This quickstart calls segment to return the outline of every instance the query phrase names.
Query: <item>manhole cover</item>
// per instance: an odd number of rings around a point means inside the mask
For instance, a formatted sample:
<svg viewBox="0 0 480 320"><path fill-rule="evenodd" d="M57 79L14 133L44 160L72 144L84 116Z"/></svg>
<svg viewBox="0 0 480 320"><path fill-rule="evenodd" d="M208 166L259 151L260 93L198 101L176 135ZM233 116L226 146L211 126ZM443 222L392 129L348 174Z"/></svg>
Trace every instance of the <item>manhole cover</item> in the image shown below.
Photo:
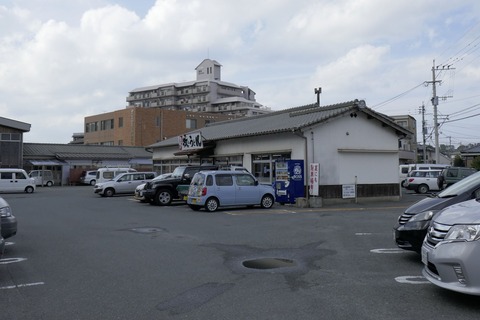
<svg viewBox="0 0 480 320"><path fill-rule="evenodd" d="M296 266L296 265L295 261L289 259L277 258L263 258L259 259L247 260L242 263L244 267L254 269L274 269L279 268L292 267Z"/></svg>
<svg viewBox="0 0 480 320"><path fill-rule="evenodd" d="M162 231L161 229L153 227L143 227L141 228L134 228L129 230L136 233L146 234L150 234L155 233Z"/></svg>

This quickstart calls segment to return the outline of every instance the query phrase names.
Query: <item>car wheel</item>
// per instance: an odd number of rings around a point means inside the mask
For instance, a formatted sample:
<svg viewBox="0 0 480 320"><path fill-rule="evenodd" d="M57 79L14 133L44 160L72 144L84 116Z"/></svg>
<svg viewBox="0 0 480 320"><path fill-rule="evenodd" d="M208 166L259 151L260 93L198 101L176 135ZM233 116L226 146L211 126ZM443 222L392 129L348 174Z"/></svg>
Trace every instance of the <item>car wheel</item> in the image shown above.
<svg viewBox="0 0 480 320"><path fill-rule="evenodd" d="M272 196L270 195L264 195L261 200L261 207L265 209L268 209L272 207L274 203L274 200Z"/></svg>
<svg viewBox="0 0 480 320"><path fill-rule="evenodd" d="M32 193L34 192L34 188L32 186L28 186L25 188L25 192L28 193Z"/></svg>
<svg viewBox="0 0 480 320"><path fill-rule="evenodd" d="M429 191L429 187L426 185L424 184L420 184L422 185L419 185L417 189L418 193L423 194L427 193Z"/></svg>
<svg viewBox="0 0 480 320"><path fill-rule="evenodd" d="M155 204L158 205L164 206L169 205L172 201L172 194L169 190L165 189L162 189L157 192L155 196Z"/></svg>
<svg viewBox="0 0 480 320"><path fill-rule="evenodd" d="M94 186L96 184L96 180L91 180L90 183L91 186Z"/></svg>
<svg viewBox="0 0 480 320"><path fill-rule="evenodd" d="M48 181L46 184L47 187L51 187L53 184L53 182L52 181Z"/></svg>
<svg viewBox="0 0 480 320"><path fill-rule="evenodd" d="M405 180L402 180L401 184L401 188L402 186L404 189L405 185Z"/></svg>
<svg viewBox="0 0 480 320"><path fill-rule="evenodd" d="M197 205L193 205L189 204L189 206L192 210L197 211L199 211L201 208L201 206Z"/></svg>
<svg viewBox="0 0 480 320"><path fill-rule="evenodd" d="M110 188L109 188L104 191L104 195L108 197L112 197L115 193L114 189Z"/></svg>
<svg viewBox="0 0 480 320"><path fill-rule="evenodd" d="M213 212L217 210L219 206L219 203L217 199L215 198L210 198L206 201L205 205L205 209L209 212Z"/></svg>

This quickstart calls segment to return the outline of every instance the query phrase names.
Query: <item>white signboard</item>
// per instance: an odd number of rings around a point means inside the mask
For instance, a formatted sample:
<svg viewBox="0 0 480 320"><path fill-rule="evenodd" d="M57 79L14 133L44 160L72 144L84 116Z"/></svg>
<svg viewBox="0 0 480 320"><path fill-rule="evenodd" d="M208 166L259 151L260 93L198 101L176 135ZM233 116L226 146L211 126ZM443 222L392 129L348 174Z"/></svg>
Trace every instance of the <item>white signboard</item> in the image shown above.
<svg viewBox="0 0 480 320"><path fill-rule="evenodd" d="M342 185L342 198L346 199L347 198L355 198L356 196L356 191L355 184L349 184L347 185Z"/></svg>
<svg viewBox="0 0 480 320"><path fill-rule="evenodd" d="M188 150L199 149L203 148L203 142L201 132L193 132L195 133L190 133L178 136L179 149L182 150Z"/></svg>
<svg viewBox="0 0 480 320"><path fill-rule="evenodd" d="M309 194L313 196L318 196L319 194L319 164L317 163L311 163L310 165L309 180Z"/></svg>

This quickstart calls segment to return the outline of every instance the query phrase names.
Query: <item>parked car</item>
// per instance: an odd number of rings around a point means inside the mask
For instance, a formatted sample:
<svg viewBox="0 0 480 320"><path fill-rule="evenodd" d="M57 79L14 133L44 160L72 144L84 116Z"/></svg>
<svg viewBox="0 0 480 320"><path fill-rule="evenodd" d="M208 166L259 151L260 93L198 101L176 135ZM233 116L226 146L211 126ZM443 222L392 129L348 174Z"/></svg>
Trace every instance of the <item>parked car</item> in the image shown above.
<svg viewBox="0 0 480 320"><path fill-rule="evenodd" d="M170 205L173 200L182 200L187 201L186 196L184 199L183 189L186 189L185 197L188 193L188 188L192 179L194 174L202 170L217 170L219 166L209 165L202 165L200 166L179 166L172 172L172 176L166 179L150 182L146 184L143 195L146 201L156 205Z"/></svg>
<svg viewBox="0 0 480 320"><path fill-rule="evenodd" d="M29 172L29 177L34 179L35 181L36 186L45 186L50 187L54 185L54 181L53 172L50 170L33 170Z"/></svg>
<svg viewBox="0 0 480 320"><path fill-rule="evenodd" d="M153 172L130 172L118 175L113 179L109 181L101 183L97 183L94 187L94 193L104 196L111 197L116 194L134 194L136 187L141 184L150 181L157 175Z"/></svg>
<svg viewBox="0 0 480 320"><path fill-rule="evenodd" d="M5 241L3 237L1 235L1 223L0 226L0 258L1 258L4 252L5 245Z"/></svg>
<svg viewBox="0 0 480 320"><path fill-rule="evenodd" d="M432 217L439 211L451 205L480 197L480 171L465 178L439 193L425 198L417 202L405 210L405 212L398 218L398 222L394 227L394 235L397 246L403 249L415 251L420 253L422 244L430 224Z"/></svg>
<svg viewBox="0 0 480 320"><path fill-rule="evenodd" d="M459 167L448 167L443 170L437 178L437 185L441 190L450 186L455 183L472 174L478 171L473 168Z"/></svg>
<svg viewBox="0 0 480 320"><path fill-rule="evenodd" d="M112 179L118 175L124 173L132 172L136 172L136 170L131 168L121 167L113 168L115 167L106 167L102 168L99 168L96 172L96 183L102 183L108 181Z"/></svg>
<svg viewBox="0 0 480 320"><path fill-rule="evenodd" d="M408 190L412 190L418 193L424 194L430 191L436 191L440 190L437 183L437 178L440 174L442 170L412 170L406 180L403 186Z"/></svg>
<svg viewBox="0 0 480 320"><path fill-rule="evenodd" d="M449 165L439 164L435 164L422 163L418 164L403 164L399 165L399 177L401 185L403 188L409 173L413 170L440 170L440 171L447 167L449 167Z"/></svg>
<svg viewBox="0 0 480 320"><path fill-rule="evenodd" d="M139 185L138 185L135 190L134 197L135 199L140 201L141 202L146 202L146 200L143 194L144 194L145 187L147 183L143 183ZM158 181L159 180L163 180L171 177L172 175L172 173L167 173L159 175L152 180L152 182Z"/></svg>
<svg viewBox="0 0 480 320"><path fill-rule="evenodd" d="M94 186L96 183L96 178L97 170L90 170L88 171L83 171L79 180L81 184L86 184Z"/></svg>
<svg viewBox="0 0 480 320"><path fill-rule="evenodd" d="M0 168L0 192L20 192L33 193L36 188L35 179L28 177L28 176L25 170L21 169L5 168Z"/></svg>
<svg viewBox="0 0 480 320"><path fill-rule="evenodd" d="M202 208L210 212L216 211L219 207L234 206L250 206L259 205L263 208L271 208L275 202L274 197L275 192L272 186L259 184L255 177L249 173L238 171L226 171L220 170L218 171L201 171L195 174L189 188L187 203L191 209L196 211Z"/></svg>
<svg viewBox="0 0 480 320"><path fill-rule="evenodd" d="M17 220L15 216L13 215L12 210L10 206L4 198L0 197L0 208L1 230L1 236L4 240L13 236L17 233Z"/></svg>
<svg viewBox="0 0 480 320"><path fill-rule="evenodd" d="M432 223L422 247L422 261L424 264L423 274L426 279L436 285L443 288L467 294L476 295L480 295L480 272L478 272L480 264L480 199L475 199L464 202L451 206L441 211L433 218Z"/></svg>

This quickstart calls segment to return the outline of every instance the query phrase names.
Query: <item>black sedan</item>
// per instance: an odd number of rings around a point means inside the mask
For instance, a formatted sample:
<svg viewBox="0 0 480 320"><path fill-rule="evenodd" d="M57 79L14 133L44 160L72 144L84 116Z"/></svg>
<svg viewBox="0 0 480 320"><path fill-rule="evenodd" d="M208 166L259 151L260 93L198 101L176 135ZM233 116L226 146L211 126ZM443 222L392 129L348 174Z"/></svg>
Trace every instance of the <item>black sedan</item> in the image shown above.
<svg viewBox="0 0 480 320"><path fill-rule="evenodd" d="M473 199L480 198L480 171L465 178L439 193L423 199L406 209L404 213L398 218L398 222L394 227L395 241L398 247L407 250L411 250L420 253L423 241L427 233L432 217L440 210L457 203Z"/></svg>

